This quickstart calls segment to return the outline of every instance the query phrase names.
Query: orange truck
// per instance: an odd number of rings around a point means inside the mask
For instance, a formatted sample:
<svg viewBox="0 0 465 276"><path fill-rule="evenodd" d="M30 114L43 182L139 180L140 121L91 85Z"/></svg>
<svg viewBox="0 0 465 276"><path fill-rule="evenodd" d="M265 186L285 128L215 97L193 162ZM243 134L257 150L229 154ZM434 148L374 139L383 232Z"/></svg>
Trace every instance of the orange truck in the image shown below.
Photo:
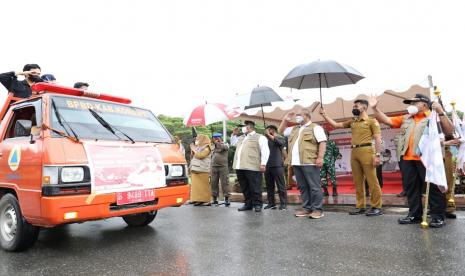
<svg viewBox="0 0 465 276"><path fill-rule="evenodd" d="M120 217L130 226L146 226L154 220L159 209L172 206L181 206L189 197L186 160L169 132L149 110L131 106L128 99L44 83L32 85L33 96L26 99L14 98L10 93L0 113L0 229L0 242L3 249L9 251L22 251L32 246L38 238L39 230L65 224Z"/></svg>

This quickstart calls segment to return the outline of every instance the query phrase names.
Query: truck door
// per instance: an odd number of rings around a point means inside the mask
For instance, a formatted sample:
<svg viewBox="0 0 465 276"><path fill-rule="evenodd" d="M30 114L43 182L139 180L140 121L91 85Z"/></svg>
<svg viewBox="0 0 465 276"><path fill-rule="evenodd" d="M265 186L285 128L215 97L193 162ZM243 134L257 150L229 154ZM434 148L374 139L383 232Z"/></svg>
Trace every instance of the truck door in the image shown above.
<svg viewBox="0 0 465 276"><path fill-rule="evenodd" d="M0 163L0 182L16 187L22 211L25 217L40 217L40 204L42 181L42 140L39 135L31 137L31 129L35 129L42 124L41 107L41 99L35 99L33 101L22 103L12 107L13 109L10 117L5 118L8 122L1 138Z"/></svg>

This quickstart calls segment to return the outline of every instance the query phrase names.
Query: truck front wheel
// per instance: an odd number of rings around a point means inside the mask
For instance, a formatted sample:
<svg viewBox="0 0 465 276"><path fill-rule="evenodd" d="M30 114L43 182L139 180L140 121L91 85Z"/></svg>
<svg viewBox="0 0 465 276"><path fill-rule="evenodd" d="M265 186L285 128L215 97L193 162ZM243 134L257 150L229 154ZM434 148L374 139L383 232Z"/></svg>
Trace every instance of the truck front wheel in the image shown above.
<svg viewBox="0 0 465 276"><path fill-rule="evenodd" d="M125 222L130 226L132 227L136 227L145 226L151 223L155 218L157 214L157 211L154 211L150 212L124 216L122 217Z"/></svg>
<svg viewBox="0 0 465 276"><path fill-rule="evenodd" d="M8 193L3 196L0 200L0 243L3 249L7 251L22 251L32 246L37 240L39 232L39 228L32 225L27 222L22 215L17 198L13 195Z"/></svg>

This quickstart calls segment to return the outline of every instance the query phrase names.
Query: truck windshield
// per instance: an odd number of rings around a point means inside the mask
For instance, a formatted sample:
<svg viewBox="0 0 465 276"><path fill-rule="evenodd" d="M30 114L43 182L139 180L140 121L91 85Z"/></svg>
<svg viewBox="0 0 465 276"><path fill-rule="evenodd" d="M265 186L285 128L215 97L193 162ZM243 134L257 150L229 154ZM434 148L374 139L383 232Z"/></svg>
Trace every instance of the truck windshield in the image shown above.
<svg viewBox="0 0 465 276"><path fill-rule="evenodd" d="M52 98L63 120L68 124L81 139L116 140L124 140L127 136L135 141L144 142L173 143L172 139L170 135L155 116L150 111L125 105L94 100L54 96ZM101 124L89 109L97 112L107 122L113 127L127 135L116 135ZM51 127L56 130L66 132L63 128L63 124L60 124L55 112L51 109L50 118L52 118Z"/></svg>

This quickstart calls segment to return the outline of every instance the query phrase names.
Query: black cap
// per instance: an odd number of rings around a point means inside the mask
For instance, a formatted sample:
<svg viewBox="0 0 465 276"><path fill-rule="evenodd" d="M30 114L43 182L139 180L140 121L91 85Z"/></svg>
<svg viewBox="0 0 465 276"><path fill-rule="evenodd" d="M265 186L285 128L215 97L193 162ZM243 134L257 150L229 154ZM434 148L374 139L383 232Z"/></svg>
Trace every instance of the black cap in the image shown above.
<svg viewBox="0 0 465 276"><path fill-rule="evenodd" d="M84 86L89 87L89 84L84 82L77 82L74 84L74 88L79 89Z"/></svg>
<svg viewBox="0 0 465 276"><path fill-rule="evenodd" d="M422 94L416 94L415 97L411 98L412 99L407 99L402 102L405 104L409 104L409 105L413 102L423 102L428 104L429 106L431 103L430 98Z"/></svg>
<svg viewBox="0 0 465 276"><path fill-rule="evenodd" d="M269 125L265 128L268 129L274 129L272 130L278 131L277 127L274 125Z"/></svg>
<svg viewBox="0 0 465 276"><path fill-rule="evenodd" d="M254 122L249 120L245 120L244 122L239 124L238 126L242 127L247 125L251 125L251 126L255 127L255 123Z"/></svg>

